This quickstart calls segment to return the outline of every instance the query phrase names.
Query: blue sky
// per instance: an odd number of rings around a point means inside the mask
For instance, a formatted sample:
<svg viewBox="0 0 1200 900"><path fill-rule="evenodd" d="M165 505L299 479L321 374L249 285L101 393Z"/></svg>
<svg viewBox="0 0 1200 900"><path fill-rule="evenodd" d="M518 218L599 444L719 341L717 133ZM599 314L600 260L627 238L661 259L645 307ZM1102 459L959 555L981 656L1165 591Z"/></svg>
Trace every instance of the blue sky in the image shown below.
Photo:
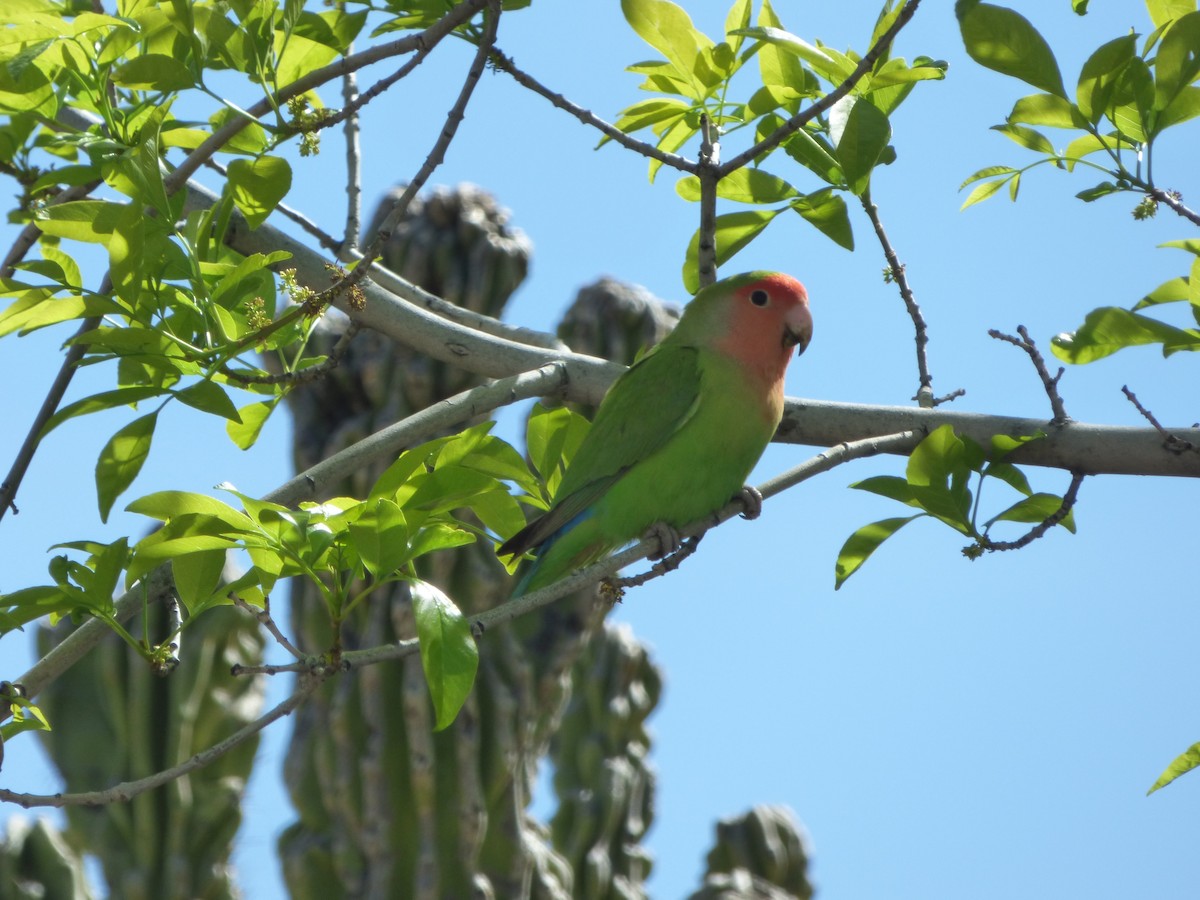
<svg viewBox="0 0 1200 900"><path fill-rule="evenodd" d="M1027 549L968 562L950 529L920 521L898 535L835 595L833 565L844 538L866 522L898 514L894 503L845 488L867 475L902 473L902 460L881 457L836 469L767 503L761 519L720 528L679 572L629 594L614 616L632 627L667 674L663 703L651 721L658 780L652 895L684 897L698 882L715 821L762 802L788 804L812 836L813 877L823 900L950 898L1193 898L1200 871L1193 835L1200 776L1190 776L1147 799L1144 791L1172 758L1200 737L1199 703L1186 687L1194 675L1196 482L1127 477L1089 478L1081 492L1077 536L1059 529ZM930 325L930 362L937 394L964 387L963 410L1049 417L1048 404L1025 356L985 334L1025 324L1042 346L1097 305L1128 305L1186 267L1189 257L1154 245L1195 234L1165 210L1151 223L1134 223L1126 196L1084 205L1072 196L1098 179L1043 168L1026 179L1017 205L1002 197L960 213L962 179L987 164L1026 164L1033 156L989 129L1031 88L975 66L963 52L950 3L925 0L896 52L948 60L948 79L920 85L892 119L897 163L876 173L872 192ZM536 246L531 275L509 306L508 320L549 330L581 286L607 273L681 303L680 267L697 209L676 197L670 172L649 185L645 162L612 145L593 151L598 136L500 74L488 74L434 183L476 182L493 191ZM779 221L723 271L782 268L808 284L816 324L814 344L789 372L790 396L905 405L916 389L911 327L864 216L852 214L858 250L846 253L801 221ZM92 478L95 455L128 415L124 410L66 423L45 443L18 497L20 516L6 518L1 591L43 582L50 543L140 532L143 522L123 514L99 523ZM500 43L520 67L610 120L643 95L624 66L654 56L609 3L539 4L504 19ZM167 487L203 491L224 480L253 495L265 492L289 475L288 426L280 416L250 454L234 449L215 420L173 409L131 497ZM448 47L369 110L364 125L364 195L376 196L420 167L469 58L466 48ZM1197 421L1196 359L1142 349L1067 372L1061 386L1069 414L1081 421L1141 425L1119 388L1127 383L1167 425ZM250 898L282 897L273 851L275 834L292 819L275 767L290 726L270 730L250 793L237 858ZM1033 20L1055 49L1068 86L1096 45L1150 24L1141 2L1095 3L1088 17L1075 17L1067 0L1010 3ZM57 366L58 330L4 341L0 372L7 386L0 456L6 467ZM777 2L785 26L807 39L864 50L878 9L876 3L805 4ZM329 133L319 159L297 160L290 202L337 232L342 218L338 137ZM1164 139L1154 166L1159 183L1197 197L1194 125ZM55 790L54 779L26 737L9 746L0 784L31 791ZM811 449L775 445L755 472L760 481L801 461ZM30 661L25 637L4 639L1 678L16 678ZM699 27L716 36L725 18L724 2L684 2ZM111 385L94 369L73 385L71 399ZM1034 488L1062 492L1067 475L1034 470ZM766 168L812 190L799 172L774 161Z"/></svg>

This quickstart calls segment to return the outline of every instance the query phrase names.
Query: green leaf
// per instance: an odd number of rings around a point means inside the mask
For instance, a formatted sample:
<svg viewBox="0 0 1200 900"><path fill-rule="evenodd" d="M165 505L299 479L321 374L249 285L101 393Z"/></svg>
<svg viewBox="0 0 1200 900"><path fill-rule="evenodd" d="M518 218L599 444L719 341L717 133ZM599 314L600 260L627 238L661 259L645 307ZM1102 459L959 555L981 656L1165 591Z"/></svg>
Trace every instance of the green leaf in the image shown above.
<svg viewBox="0 0 1200 900"><path fill-rule="evenodd" d="M914 503L912 490L908 480L895 476L873 476L850 485L852 489L861 490L869 492L911 505Z"/></svg>
<svg viewBox="0 0 1200 900"><path fill-rule="evenodd" d="M193 408L222 417L234 423L241 423L240 414L224 389L208 380L202 380L180 391L175 392L176 399Z"/></svg>
<svg viewBox="0 0 1200 900"><path fill-rule="evenodd" d="M800 129L784 142L783 148L789 156L830 184L840 186L845 184L845 177L840 165L823 141L816 138L805 129ZM780 121L777 117L768 117Z"/></svg>
<svg viewBox="0 0 1200 900"><path fill-rule="evenodd" d="M1061 334L1052 339L1052 352L1059 358L1072 364L1086 364L1105 357L1127 347L1158 343L1163 344L1164 355L1183 349L1200 349L1200 333L1182 330L1145 316L1115 307L1102 307L1089 312L1082 326L1073 334Z"/></svg>
<svg viewBox="0 0 1200 900"><path fill-rule="evenodd" d="M46 119L54 119L58 106L53 83L37 65L30 65L14 67L15 60L11 60L6 64L0 64L0 111L6 114L35 113Z"/></svg>
<svg viewBox="0 0 1200 900"><path fill-rule="evenodd" d="M226 563L226 552L222 549L218 549L174 556L171 560L174 585L180 599L190 616L199 613L204 607L217 589Z"/></svg>
<svg viewBox="0 0 1200 900"><path fill-rule="evenodd" d="M695 99L701 99L702 92L695 77L705 75L696 64L701 50L712 47L714 42L695 28L690 17L684 9L666 0L622 0L621 7L627 22L641 38L665 56L675 70L693 84L693 91L688 95ZM712 87L715 82L705 85Z"/></svg>
<svg viewBox="0 0 1200 900"><path fill-rule="evenodd" d="M792 202L791 208L807 221L843 248L853 251L854 242L848 210L845 200L831 189L824 189Z"/></svg>
<svg viewBox="0 0 1200 900"><path fill-rule="evenodd" d="M994 477L1008 484L1026 496L1032 495L1032 490L1024 473L1013 464L1001 461L995 461L988 465L982 474L986 477Z"/></svg>
<svg viewBox="0 0 1200 900"><path fill-rule="evenodd" d="M891 138L891 129L887 117L868 100L849 94L837 102L830 111L830 134L834 141L837 157L851 192L860 197L867 189L872 171L880 159Z"/></svg>
<svg viewBox="0 0 1200 900"><path fill-rule="evenodd" d="M409 559L409 530L403 510L393 501L386 498L377 498L371 510L347 526L350 541L367 571L377 580L388 577Z"/></svg>
<svg viewBox="0 0 1200 900"><path fill-rule="evenodd" d="M239 449L247 450L254 445L261 433L262 429L278 401L264 401L243 406L237 412L237 418L229 420L226 425L227 434L233 442Z"/></svg>
<svg viewBox="0 0 1200 900"><path fill-rule="evenodd" d="M1200 765L1200 743L1196 743L1183 753L1178 756L1163 772L1147 792L1147 796L1164 787L1183 775Z"/></svg>
<svg viewBox="0 0 1200 900"><path fill-rule="evenodd" d="M88 303L84 298L76 296L54 299L49 289L35 288L24 292L0 314L0 337L16 331L23 335L44 327L85 316L88 311Z"/></svg>
<svg viewBox="0 0 1200 900"><path fill-rule="evenodd" d="M1019 145L1036 152L1044 153L1051 156L1055 155L1054 147L1046 137L1036 130L1019 125L1009 124L991 126L991 130L999 132L1012 140Z"/></svg>
<svg viewBox="0 0 1200 900"><path fill-rule="evenodd" d="M1075 196L1085 202L1092 202L1102 197L1115 193L1120 193L1123 189L1111 182L1105 181L1091 188L1078 192Z"/></svg>
<svg viewBox="0 0 1200 900"><path fill-rule="evenodd" d="M1200 87L1188 86L1183 88L1163 111L1158 115L1153 133L1157 134L1169 127L1191 119L1200 115Z"/></svg>
<svg viewBox="0 0 1200 900"><path fill-rule="evenodd" d="M117 497L127 489L140 471L149 453L157 418L157 411L134 420L122 428L110 439L101 452L95 470L99 510L102 521L106 522L111 508Z"/></svg>
<svg viewBox="0 0 1200 900"><path fill-rule="evenodd" d="M164 92L184 90L194 85L194 79L188 66L183 61L165 54L149 53L134 58L118 67L112 74L113 81L121 86L137 90L159 91Z"/></svg>
<svg viewBox="0 0 1200 900"><path fill-rule="evenodd" d="M220 522L224 528L234 531L249 530L254 524L246 514L215 498L202 494L172 490L151 493L135 500L126 506L127 511L166 522L176 520L184 516L195 516Z"/></svg>
<svg viewBox="0 0 1200 900"><path fill-rule="evenodd" d="M945 486L962 459L963 449L963 442L954 432L953 427L948 423L934 430L922 440L910 455L906 469L906 480L910 486Z"/></svg>
<svg viewBox="0 0 1200 900"><path fill-rule="evenodd" d="M1155 67L1156 94L1155 99L1155 109L1165 110L1185 87L1192 84L1200 74L1200 12L1190 12L1173 22L1164 35L1158 49Z"/></svg>
<svg viewBox="0 0 1200 900"><path fill-rule="evenodd" d="M1076 14L1081 16L1086 15L1089 0L1071 0L1072 5L1072 9Z"/></svg>
<svg viewBox="0 0 1200 900"><path fill-rule="evenodd" d="M1180 276L1169 280L1158 286L1139 301L1133 308L1135 310L1164 303L1176 302L1189 300L1195 286L1193 278ZM1196 267L1193 263L1193 272Z"/></svg>
<svg viewBox="0 0 1200 900"><path fill-rule="evenodd" d="M469 623L449 597L430 583L418 580L411 583L410 588L417 629L422 665L433 703L436 721L435 731L443 730L453 722L471 690L478 665L478 650Z"/></svg>
<svg viewBox="0 0 1200 900"><path fill-rule="evenodd" d="M1078 108L1065 99L1056 95L1043 93L1026 96L1017 101L1007 119L1010 124L1023 124L1062 128L1084 128L1085 121Z"/></svg>
<svg viewBox="0 0 1200 900"><path fill-rule="evenodd" d="M234 160L228 167L228 182L231 187L234 201L253 229L258 227L270 214L290 190L292 178L291 168L287 162L280 157L265 156L252 160Z"/></svg>
<svg viewBox="0 0 1200 900"><path fill-rule="evenodd" d="M763 204L778 202L802 196L797 189L783 179L757 168L742 168L732 172L717 183L716 192L718 197L742 203ZM676 191L683 199L694 202L700 200L700 179L693 174L680 179L676 186Z"/></svg>
<svg viewBox="0 0 1200 900"><path fill-rule="evenodd" d="M338 50L298 34L286 35L278 29L275 33L275 49L278 61L273 71L275 86L282 87L290 84L303 76L330 63L339 56Z"/></svg>
<svg viewBox="0 0 1200 900"><path fill-rule="evenodd" d="M41 231L55 237L92 243L107 243L118 224L127 215L128 205L106 201L92 200L82 200L56 204L38 210L35 221Z"/></svg>
<svg viewBox="0 0 1200 900"><path fill-rule="evenodd" d="M1175 19L1180 18L1196 9L1196 0L1146 0L1147 9L1155 26L1159 27Z"/></svg>
<svg viewBox="0 0 1200 900"><path fill-rule="evenodd" d="M996 193L1009 181L1010 177L1003 177L992 181L988 181L977 184L968 195L960 208L960 211L987 199ZM1013 172L1012 178L1018 173Z"/></svg>
<svg viewBox="0 0 1200 900"><path fill-rule="evenodd" d="M1066 94L1058 64L1049 45L1029 21L1013 10L973 0L956 0L955 9L966 50L973 60L985 67L1025 82L1046 92L1065 98Z"/></svg>
<svg viewBox="0 0 1200 900"><path fill-rule="evenodd" d="M691 111L691 104L675 98L654 98L636 103L626 108L614 124L617 128L626 133L632 133L644 128L663 124L681 119ZM611 139L606 136L600 140L597 147L602 146Z"/></svg>
<svg viewBox="0 0 1200 900"><path fill-rule="evenodd" d="M546 484L548 496L553 496L564 472L590 427L588 420L565 407L548 408L539 403L534 408L526 427L526 446L531 462Z"/></svg>
<svg viewBox="0 0 1200 900"><path fill-rule="evenodd" d="M716 216L716 265L721 266L758 236L783 209L759 209ZM682 274L682 279L686 289L693 294L699 290L698 258L699 230L692 235L686 254Z"/></svg>
<svg viewBox="0 0 1200 900"><path fill-rule="evenodd" d="M143 400L163 395L164 390L153 386L136 385L99 393L74 402L60 409L48 420L41 433L43 438L63 422L75 417L122 406L131 406Z"/></svg>
<svg viewBox="0 0 1200 900"><path fill-rule="evenodd" d="M1136 52L1136 37L1132 33L1106 43L1093 52L1082 68L1077 87L1076 100L1079 111L1093 125L1097 123L1109 107L1117 81L1116 75L1132 60Z"/></svg>
<svg viewBox="0 0 1200 900"><path fill-rule="evenodd" d="M848 538L839 552L835 566L835 590L840 589L844 582L860 568L882 543L911 521L921 517L925 514L917 514L912 516L885 519L865 526L857 530Z"/></svg>
<svg viewBox="0 0 1200 900"><path fill-rule="evenodd" d="M854 69L853 63L848 66L843 59L824 48L817 47L775 25L762 24L753 28L741 29L733 33L764 42L801 62L806 63L818 74L832 83L839 84L847 79ZM763 71L765 85L777 84L795 88L804 83L801 79L798 85L794 79L798 77L793 69L785 78L767 79L768 72Z"/></svg>
<svg viewBox="0 0 1200 900"><path fill-rule="evenodd" d="M997 521L1009 521L1025 523L1041 523L1059 510L1062 504L1062 497L1047 493L1036 493L1024 498L986 522L984 528L989 528ZM1072 510L1058 523L1074 534L1076 530Z"/></svg>

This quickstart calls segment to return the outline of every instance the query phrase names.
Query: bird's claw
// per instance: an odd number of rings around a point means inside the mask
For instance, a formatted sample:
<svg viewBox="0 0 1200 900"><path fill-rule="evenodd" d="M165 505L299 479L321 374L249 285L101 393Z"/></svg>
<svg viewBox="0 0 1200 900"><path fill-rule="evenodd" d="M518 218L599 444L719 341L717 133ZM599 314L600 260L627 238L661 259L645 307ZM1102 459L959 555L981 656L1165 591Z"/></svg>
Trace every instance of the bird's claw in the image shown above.
<svg viewBox="0 0 1200 900"><path fill-rule="evenodd" d="M659 521L652 524L643 536L644 540L656 539L658 543L658 550L648 555L650 559L662 559L676 552L681 544L680 537L677 531L667 523Z"/></svg>
<svg viewBox="0 0 1200 900"><path fill-rule="evenodd" d="M751 520L758 518L761 514L763 503L763 498L761 493L754 487L747 485L742 488L737 497L742 500L745 508L741 515L742 519Z"/></svg>

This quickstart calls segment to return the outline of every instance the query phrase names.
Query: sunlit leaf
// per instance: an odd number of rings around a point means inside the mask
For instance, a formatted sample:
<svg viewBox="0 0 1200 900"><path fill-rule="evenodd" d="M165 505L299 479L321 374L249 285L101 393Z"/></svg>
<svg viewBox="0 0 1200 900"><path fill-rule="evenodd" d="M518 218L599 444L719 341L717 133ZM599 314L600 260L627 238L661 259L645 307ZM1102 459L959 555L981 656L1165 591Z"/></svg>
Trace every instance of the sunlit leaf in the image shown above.
<svg viewBox="0 0 1200 900"><path fill-rule="evenodd" d="M106 522L111 508L117 497L127 489L140 471L149 453L157 418L157 411L134 420L122 428L110 439L101 452L96 466L95 473L99 508L101 519Z"/></svg>
<svg viewBox="0 0 1200 900"><path fill-rule="evenodd" d="M1057 62L1049 45L1033 25L1024 17L1012 10L975 0L957 0L955 10L966 49L971 58L983 66L1021 80L1046 92L1065 98L1066 94Z"/></svg>
<svg viewBox="0 0 1200 900"><path fill-rule="evenodd" d="M436 721L435 730L442 730L453 722L471 690L478 665L478 649L469 623L449 597L433 585L423 581L412 581L410 587L417 629L422 665L433 703Z"/></svg>
<svg viewBox="0 0 1200 900"><path fill-rule="evenodd" d="M835 566L835 590L839 589L849 577L855 573L879 547L884 542L906 524L924 515L920 513L912 516L885 519L865 526L857 530L848 538L839 552Z"/></svg>

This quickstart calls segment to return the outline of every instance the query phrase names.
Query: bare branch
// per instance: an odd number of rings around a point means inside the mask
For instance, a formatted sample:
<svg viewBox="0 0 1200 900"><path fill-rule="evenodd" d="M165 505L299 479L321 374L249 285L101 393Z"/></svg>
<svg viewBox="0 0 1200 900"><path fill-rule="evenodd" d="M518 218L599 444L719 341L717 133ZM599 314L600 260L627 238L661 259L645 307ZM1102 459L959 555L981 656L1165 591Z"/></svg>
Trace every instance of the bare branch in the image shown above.
<svg viewBox="0 0 1200 900"><path fill-rule="evenodd" d="M1061 506L1053 513L1020 538L1012 541L995 542L984 536L980 536L976 545L970 545L964 552L968 557L978 552L976 546L988 551L1006 551L1020 549L1040 538L1051 528L1060 523L1069 513L1076 503L1078 491L1086 475L1082 473L1073 473L1071 484L1063 496Z"/></svg>
<svg viewBox="0 0 1200 900"><path fill-rule="evenodd" d="M1176 191L1169 191L1158 188L1148 188L1148 194L1152 199L1167 206L1179 215L1187 219L1195 225L1200 226L1200 213L1189 208L1182 203L1182 196Z"/></svg>
<svg viewBox="0 0 1200 900"><path fill-rule="evenodd" d="M22 261L31 248L36 244L42 233L36 222L31 222L22 229L0 265L0 278L12 278L16 264ZM87 198L103 181L95 181L84 184L68 187L57 194L48 202L47 206L70 202Z"/></svg>
<svg viewBox="0 0 1200 900"><path fill-rule="evenodd" d="M1042 382L1053 411L1052 424L1064 424L1070 420L1058 390L1058 383L1065 370L1061 366L1055 376L1051 377L1046 366L1045 361L1025 327L1019 324L1018 329L1019 338L1002 333L995 329L988 330L989 336L1012 344L1027 352Z"/></svg>
<svg viewBox="0 0 1200 900"><path fill-rule="evenodd" d="M230 380L243 384L286 384L292 386L309 383L323 377L337 367L348 350L353 338L360 330L358 323L350 322L329 352L324 362L298 371L275 374L249 375L225 367L221 367L221 373Z"/></svg>
<svg viewBox="0 0 1200 900"><path fill-rule="evenodd" d="M928 339L927 326L908 281L905 267L900 261L886 233L868 188L861 196L861 203L874 228L888 264L885 279L896 283L914 327L919 384L915 398L922 408L931 408L937 404L932 391L932 378L928 368L927 353Z"/></svg>
<svg viewBox="0 0 1200 900"><path fill-rule="evenodd" d="M702 115L701 121L702 144L696 173L700 183L700 217L697 260L699 285L703 287L713 284L717 280L716 213L717 187L720 177L720 143L714 136L717 130L707 115Z"/></svg>
<svg viewBox="0 0 1200 900"><path fill-rule="evenodd" d="M291 99L368 65L399 55L429 49L478 12L490 0L464 0L423 32L371 47L359 53L344 57L326 66L308 73L280 89L270 98L266 98L250 107L243 116L234 116L187 156L175 170L163 180L168 196L182 188L203 162L210 158L235 135L257 118L268 114Z"/></svg>
<svg viewBox="0 0 1200 900"><path fill-rule="evenodd" d="M348 247L358 247L361 237L362 206L360 130L356 104L359 100L355 72L347 72L342 80L343 96L343 107L346 111L344 130L347 176L346 182L347 206L346 223L343 242Z"/></svg>
<svg viewBox="0 0 1200 900"><path fill-rule="evenodd" d="M826 112L843 97L847 95L872 68L881 55L886 52L900 31L912 18L920 4L920 0L909 0L894 22L867 52L847 79L819 100L797 114L766 138L721 166L721 176L725 175L750 163L769 152L809 122Z"/></svg>
<svg viewBox="0 0 1200 900"><path fill-rule="evenodd" d="M264 607L260 608L253 606L235 594L230 594L229 596L234 606L252 615L275 639L281 647L297 660L307 660L307 656L299 651L279 628L270 612L269 597L265 601Z"/></svg>
<svg viewBox="0 0 1200 900"><path fill-rule="evenodd" d="M1126 386L1122 386L1121 390L1139 412L1163 438L1165 448L1175 453L1182 453L1196 449L1196 445L1188 441L1181 439L1163 427L1152 413L1142 405L1134 393Z"/></svg>
<svg viewBox="0 0 1200 900"><path fill-rule="evenodd" d="M99 806L129 800L141 794L171 782L207 765L253 736L272 723L288 715L302 703L325 677L309 673L301 678L298 688L294 693L267 713L210 747L194 755L180 764L141 779L120 783L107 789L87 792L45 795L22 793L0 788L0 802L11 802L26 808L35 807Z"/></svg>
<svg viewBox="0 0 1200 900"><path fill-rule="evenodd" d="M491 60L496 68L509 74L520 84L549 100L553 105L569 113L583 123L597 129L610 139L645 157L657 160L667 166L684 172L696 173L696 163L684 157L661 150L655 146L632 137L590 111L575 104L560 94L554 92L515 66L512 60L497 48L492 51Z"/></svg>
<svg viewBox="0 0 1200 900"><path fill-rule="evenodd" d="M466 107L484 70L495 40L502 7L499 0L488 0L484 34L480 38L479 46L455 102L448 113L443 128L421 168L408 183L385 219L379 226L369 245L362 250L362 256L373 263L379 256L382 245L390 239L395 228L405 215L412 200L444 159L446 150L453 139L464 116ZM349 279L349 283L358 283L366 272L366 267L357 266ZM329 290L331 296L344 285L338 284Z"/></svg>

